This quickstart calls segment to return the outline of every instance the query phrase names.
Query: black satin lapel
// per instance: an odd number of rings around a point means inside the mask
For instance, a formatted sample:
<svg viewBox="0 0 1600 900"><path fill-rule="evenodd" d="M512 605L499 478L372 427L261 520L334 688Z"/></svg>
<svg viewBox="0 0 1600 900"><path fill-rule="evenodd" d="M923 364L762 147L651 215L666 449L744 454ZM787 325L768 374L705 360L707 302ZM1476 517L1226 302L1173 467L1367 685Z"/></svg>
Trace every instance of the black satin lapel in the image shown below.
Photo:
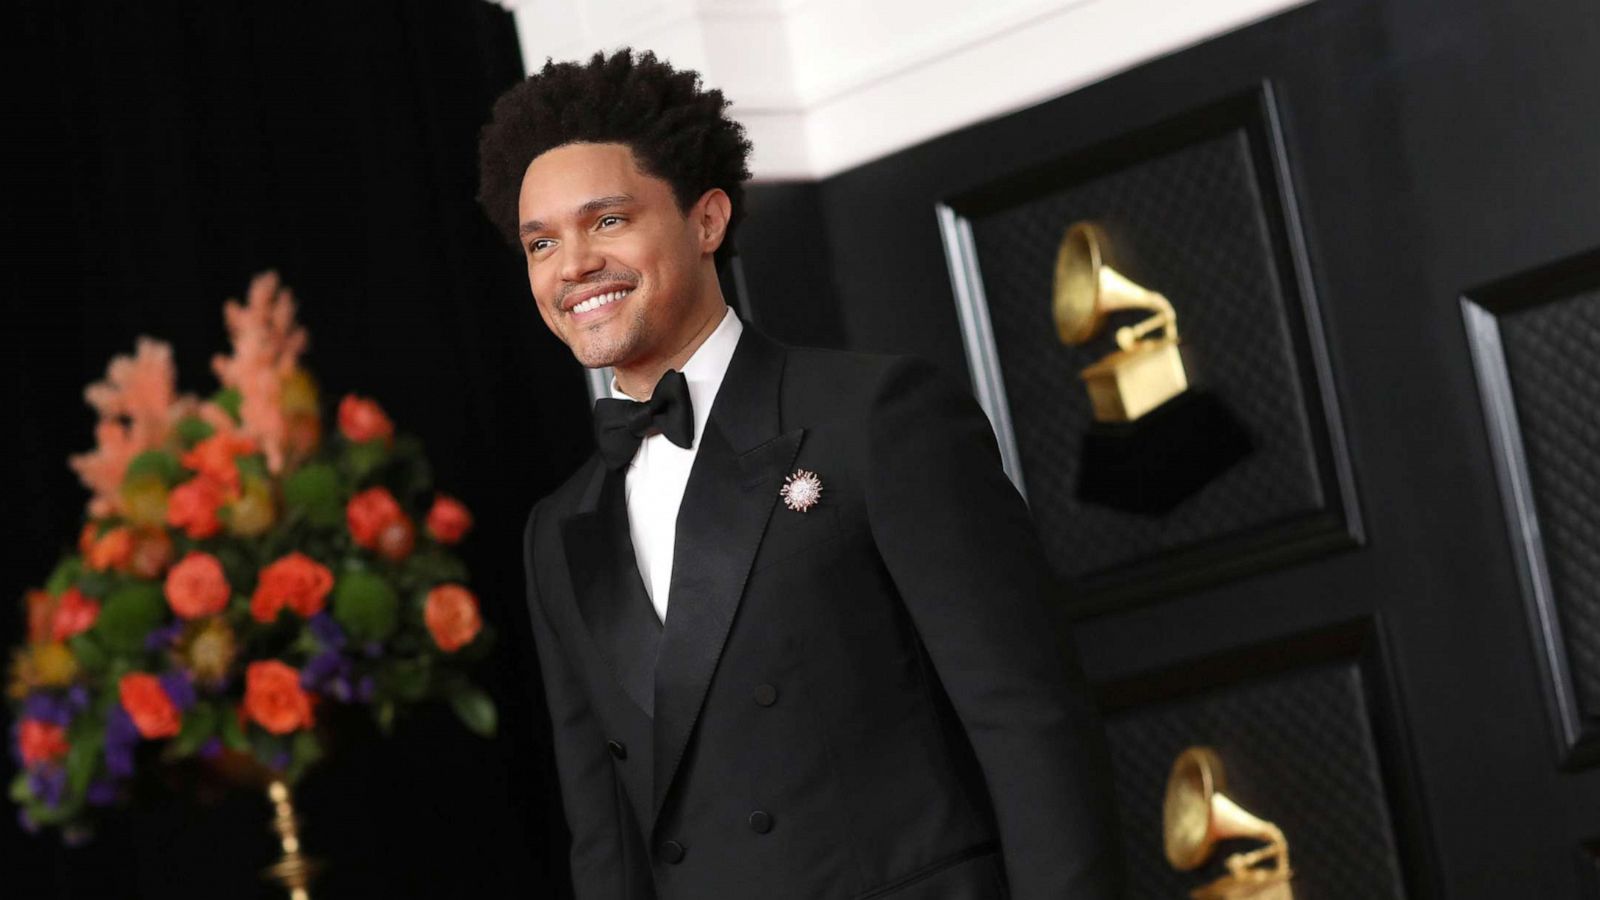
<svg viewBox="0 0 1600 900"><path fill-rule="evenodd" d="M782 434L737 455L713 417L705 428L680 508L667 613L656 670L654 772L655 812L658 816L695 723L743 594L745 581L784 479L801 445L804 428Z"/></svg>
<svg viewBox="0 0 1600 900"><path fill-rule="evenodd" d="M628 527L625 499L625 472L605 470L578 512L563 523L562 534L578 608L590 634L620 685L647 716L654 713L654 667L661 639L661 626L640 578Z"/></svg>

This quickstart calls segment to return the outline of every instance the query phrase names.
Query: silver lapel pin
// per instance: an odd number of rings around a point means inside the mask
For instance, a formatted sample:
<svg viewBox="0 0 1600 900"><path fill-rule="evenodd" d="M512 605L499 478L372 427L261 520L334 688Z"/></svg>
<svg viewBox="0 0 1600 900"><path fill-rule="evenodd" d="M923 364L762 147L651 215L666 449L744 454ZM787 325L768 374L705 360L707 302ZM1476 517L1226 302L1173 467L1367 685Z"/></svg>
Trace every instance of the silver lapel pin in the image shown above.
<svg viewBox="0 0 1600 900"><path fill-rule="evenodd" d="M804 469L799 469L786 477L784 486L779 491L788 509L805 513L820 500L822 485L817 473Z"/></svg>

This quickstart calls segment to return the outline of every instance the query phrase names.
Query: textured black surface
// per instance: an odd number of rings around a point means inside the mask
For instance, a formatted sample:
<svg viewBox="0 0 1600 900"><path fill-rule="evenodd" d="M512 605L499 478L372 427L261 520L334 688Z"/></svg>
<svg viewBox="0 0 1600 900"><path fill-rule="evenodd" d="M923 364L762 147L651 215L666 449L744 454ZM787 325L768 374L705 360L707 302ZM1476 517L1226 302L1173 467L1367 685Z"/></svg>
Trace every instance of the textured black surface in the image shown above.
<svg viewBox="0 0 1600 900"><path fill-rule="evenodd" d="M1501 339L1553 594L1560 621L1573 686L1581 713L1588 720L1600 716L1600 352L1600 291L1592 291L1499 316Z"/></svg>
<svg viewBox="0 0 1600 900"><path fill-rule="evenodd" d="M1247 132L1242 128L970 220L1031 508L1053 561L1064 575L1073 578L1323 508L1324 498L1284 309L1285 296L1275 259ZM1256 442L1256 451L1159 519L1082 502L1074 497L1081 441L1093 418L1078 371L1115 348L1109 330L1084 346L1064 347L1057 338L1050 313L1051 281L1058 242L1069 224L1084 219L1100 222L1108 233L1111 263L1122 273L1171 299L1177 311L1191 381L1204 386L1232 408ZM1112 325L1136 321L1138 314L1122 314Z"/></svg>
<svg viewBox="0 0 1600 900"><path fill-rule="evenodd" d="M1194 745L1210 745L1221 755L1227 781L1227 793L1246 810L1281 827L1289 842L1296 900L1375 900L1404 897L1403 883L1358 663L1338 660L1179 699L1140 706L1106 717L1127 862L1128 897L1170 900L1222 873L1221 857L1260 844L1229 843L1202 870L1185 873L1172 870L1163 855L1161 822L1163 793L1171 765L1181 750Z"/></svg>

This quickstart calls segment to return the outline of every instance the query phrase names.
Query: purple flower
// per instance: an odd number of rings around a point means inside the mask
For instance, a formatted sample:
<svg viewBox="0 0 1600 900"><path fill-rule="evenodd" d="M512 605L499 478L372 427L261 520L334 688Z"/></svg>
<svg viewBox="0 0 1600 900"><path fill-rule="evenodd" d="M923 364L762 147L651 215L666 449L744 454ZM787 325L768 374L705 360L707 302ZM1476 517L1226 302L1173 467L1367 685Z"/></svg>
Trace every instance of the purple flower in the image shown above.
<svg viewBox="0 0 1600 900"><path fill-rule="evenodd" d="M370 641L363 645L363 651L368 658L376 658L382 656L384 649L381 641Z"/></svg>
<svg viewBox="0 0 1600 900"><path fill-rule="evenodd" d="M40 765L29 769L27 780L29 790L34 798L51 808L59 806L66 787L67 776L64 767L57 765Z"/></svg>
<svg viewBox="0 0 1600 900"><path fill-rule="evenodd" d="M111 706L107 718L104 753L107 769L112 776L119 778L131 776L134 770L133 750L140 739L140 735L130 716L119 702Z"/></svg>
<svg viewBox="0 0 1600 900"><path fill-rule="evenodd" d="M158 677L162 688L179 712L185 712L196 703L196 696L192 681L187 673L181 670L171 670Z"/></svg>
<svg viewBox="0 0 1600 900"><path fill-rule="evenodd" d="M65 698L50 692L33 692L28 695L24 702L25 717L38 720L47 724L65 727L71 722L73 712Z"/></svg>
<svg viewBox="0 0 1600 900"><path fill-rule="evenodd" d="M90 701L89 691L85 685L77 684L70 688L66 697L66 702L68 706L75 714L88 708Z"/></svg>
<svg viewBox="0 0 1600 900"><path fill-rule="evenodd" d="M38 834L39 830L39 826L26 809L19 809L18 814L18 822L23 831L29 834Z"/></svg>
<svg viewBox="0 0 1600 900"><path fill-rule="evenodd" d="M217 758L222 754L223 748L223 742L216 736L211 736L202 743L197 750L197 755L203 759L210 760Z"/></svg>
<svg viewBox="0 0 1600 900"><path fill-rule="evenodd" d="M325 612L321 612L311 618L308 623L311 633L324 647L331 649L341 648L345 642L345 636L343 631L331 615Z"/></svg>
<svg viewBox="0 0 1600 900"><path fill-rule="evenodd" d="M355 692L356 699L362 702L370 702L373 698L375 691L375 684L372 677L364 675L359 680L356 685Z"/></svg>
<svg viewBox="0 0 1600 900"><path fill-rule="evenodd" d="M102 778L91 782L86 791L85 798L88 804L94 806L107 806L116 801L118 792L116 783L111 780Z"/></svg>
<svg viewBox="0 0 1600 900"><path fill-rule="evenodd" d="M286 750L280 752L274 756L270 764L271 768L281 772L285 770L289 767L291 760L291 754Z"/></svg>
<svg viewBox="0 0 1600 900"><path fill-rule="evenodd" d="M336 650L327 650L310 659L302 670L301 677L302 687L311 690L319 690L332 679L348 676L351 664Z"/></svg>
<svg viewBox="0 0 1600 900"><path fill-rule="evenodd" d="M177 621L168 625L154 629L145 637L145 649L149 651L155 651L168 648L178 639L185 627L185 622Z"/></svg>

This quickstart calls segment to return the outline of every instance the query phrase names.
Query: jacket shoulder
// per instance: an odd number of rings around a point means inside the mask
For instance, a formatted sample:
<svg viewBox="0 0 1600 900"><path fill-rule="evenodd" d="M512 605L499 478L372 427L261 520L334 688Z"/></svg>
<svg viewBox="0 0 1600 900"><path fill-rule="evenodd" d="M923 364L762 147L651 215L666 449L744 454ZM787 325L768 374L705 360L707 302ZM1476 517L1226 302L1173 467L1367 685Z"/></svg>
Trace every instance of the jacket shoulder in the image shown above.
<svg viewBox="0 0 1600 900"><path fill-rule="evenodd" d="M920 355L808 347L789 347L784 376L785 407L824 413L829 417L866 415L881 392L895 379L906 377L950 378L933 363Z"/></svg>

